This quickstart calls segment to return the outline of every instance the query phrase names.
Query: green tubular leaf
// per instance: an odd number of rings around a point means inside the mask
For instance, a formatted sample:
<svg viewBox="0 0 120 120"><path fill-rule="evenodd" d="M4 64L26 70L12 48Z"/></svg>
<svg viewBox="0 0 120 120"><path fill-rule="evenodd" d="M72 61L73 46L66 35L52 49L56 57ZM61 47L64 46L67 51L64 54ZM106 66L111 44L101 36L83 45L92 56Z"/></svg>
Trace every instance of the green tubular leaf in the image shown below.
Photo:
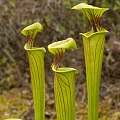
<svg viewBox="0 0 120 120"><path fill-rule="evenodd" d="M76 69L72 68L59 68L59 65L63 55L65 51L66 50L73 49L77 49L77 46L74 40L75 39L69 38L68 39L61 41L53 43L48 46L48 50L52 53L55 54L55 58L54 62L52 66L52 70L54 71L54 84L55 98L56 104L57 120L75 120L75 74L78 74L78 71Z"/></svg>
<svg viewBox="0 0 120 120"><path fill-rule="evenodd" d="M77 49L77 46L73 38L68 38L68 39L61 41L55 42L49 45L48 44L48 49L51 53L55 54L55 60L52 66L55 70L56 69L58 68L63 55L65 51L66 50L73 49Z"/></svg>
<svg viewBox="0 0 120 120"><path fill-rule="evenodd" d="M92 32L104 31L105 29L100 26L100 19L102 15L105 11L109 10L109 8L103 8L95 7L91 5L89 5L85 3L81 3L77 5L72 8L73 9L75 9L81 11L85 16L88 20L92 27Z"/></svg>
<svg viewBox="0 0 120 120"><path fill-rule="evenodd" d="M58 70L54 70L54 88L55 94L56 108L57 116L57 120L75 120L75 74L79 73L78 72L76 69L72 68L59 68Z"/></svg>
<svg viewBox="0 0 120 120"><path fill-rule="evenodd" d="M23 29L21 33L26 36L27 36L27 42L24 47L24 48L27 52L28 53L29 61L31 76L32 86L33 92L34 108L35 116L35 120L44 120L45 116L45 83L44 66L44 53L46 52L45 48L42 47L40 48L33 47L33 45L34 39L37 33L42 31L43 30L43 26L39 23L35 23Z"/></svg>
<svg viewBox="0 0 120 120"><path fill-rule="evenodd" d="M28 53L29 61L31 76L32 85L33 93L34 106L35 116L35 120L44 120L45 116L45 82L44 67L44 53L47 51L42 47L43 48L39 48L33 47L33 49L27 49L25 44L24 48L27 52Z"/></svg>
<svg viewBox="0 0 120 120"><path fill-rule="evenodd" d="M104 47L105 37L106 33L108 33L108 31L101 27L100 23L100 19L102 15L105 11L109 9L110 8L102 8L94 7L94 6L83 3L82 3L73 7L72 9L76 9L82 12L88 20L90 23L92 27L92 30L86 33L80 33L81 36L82 34L84 46L85 61L86 65L87 87L88 97L88 120L98 120L98 109L99 91L100 81L101 73L102 63Z"/></svg>
<svg viewBox="0 0 120 120"><path fill-rule="evenodd" d="M42 32L43 28L43 27L40 23L36 22L38 23L35 23L31 25L28 26L21 31L22 34L28 37L27 38L26 46L28 49L32 49L33 48L33 44L34 40L35 37L38 32Z"/></svg>
<svg viewBox="0 0 120 120"><path fill-rule="evenodd" d="M34 104L35 116L35 120L44 120L45 103L45 84L44 69L44 61L43 59L44 55L43 57L44 53L44 49L35 49L31 50L27 50L29 58L30 67L31 75L32 84L33 94Z"/></svg>
<svg viewBox="0 0 120 120"><path fill-rule="evenodd" d="M85 61L86 65L87 84L88 100L88 120L98 120L98 108L99 92L100 81L101 73L102 64L103 54L104 48L105 36L107 32L107 31L105 32L98 32L93 34L89 36L87 36L84 34L82 34L84 46Z"/></svg>

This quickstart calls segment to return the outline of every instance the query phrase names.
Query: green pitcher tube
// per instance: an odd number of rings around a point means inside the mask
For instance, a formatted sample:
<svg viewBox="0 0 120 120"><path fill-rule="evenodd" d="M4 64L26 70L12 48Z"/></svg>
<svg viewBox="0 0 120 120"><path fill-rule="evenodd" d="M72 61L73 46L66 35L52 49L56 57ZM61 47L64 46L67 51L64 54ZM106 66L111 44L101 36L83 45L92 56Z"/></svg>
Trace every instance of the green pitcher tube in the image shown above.
<svg viewBox="0 0 120 120"><path fill-rule="evenodd" d="M34 106L35 116L35 120L44 120L45 118L44 119L45 115L45 82L44 67L44 53L46 52L44 48L37 48L33 47L33 49L26 49L25 47L26 52L27 51L29 59L29 64L30 68L31 78L33 93Z"/></svg>
<svg viewBox="0 0 120 120"><path fill-rule="evenodd" d="M55 59L52 65L52 69L54 72L54 86L55 98L56 106L57 120L75 120L75 74L79 73L78 72L76 69L72 68L66 68L68 67L63 68L59 68L60 62L62 58L65 51L71 49L77 49L77 46L74 40L75 39L69 38L68 39L56 42L53 43L48 46L48 50L52 53L55 54Z"/></svg>
<svg viewBox="0 0 120 120"><path fill-rule="evenodd" d="M75 74L77 74L78 73L76 69L72 68L60 68L56 71L54 71L54 88L55 96L56 106L57 120L75 120Z"/></svg>
<svg viewBox="0 0 120 120"><path fill-rule="evenodd" d="M92 30L86 33L80 33L80 35L82 35L84 46L85 61L86 67L86 71L87 85L88 103L88 120L98 120L98 110L99 92L100 82L101 74L102 64L104 48L105 36L108 31L103 28L100 24L100 19L103 13L109 9L110 8L101 8L90 5L84 3L80 3L72 8L78 10L82 12L88 20L92 28Z"/></svg>
<svg viewBox="0 0 120 120"><path fill-rule="evenodd" d="M27 51L29 59L29 64L30 68L31 78L33 94L34 106L35 120L44 120L45 118L45 83L44 66L44 53L46 52L45 48L42 47L40 48L33 47L33 45L34 39L37 33L42 31L43 30L43 26L39 23L35 23L31 25L30 25L23 29L21 33L26 36L27 36L27 41L24 47L25 50Z"/></svg>
<svg viewBox="0 0 120 120"><path fill-rule="evenodd" d="M100 80L101 76L101 72L103 56L104 48L105 36L107 32L107 31L105 32L98 32L88 37L84 34L81 34L83 38L84 48L85 59L86 67L87 86L88 96L88 116L89 120L98 120L98 106L99 94Z"/></svg>

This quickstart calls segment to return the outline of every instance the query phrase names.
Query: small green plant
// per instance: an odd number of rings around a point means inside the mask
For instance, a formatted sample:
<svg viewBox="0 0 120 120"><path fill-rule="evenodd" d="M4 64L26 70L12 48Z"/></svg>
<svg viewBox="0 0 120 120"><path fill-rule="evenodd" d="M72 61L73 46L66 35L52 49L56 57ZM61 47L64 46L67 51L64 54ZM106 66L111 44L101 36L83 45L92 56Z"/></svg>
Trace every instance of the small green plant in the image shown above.
<svg viewBox="0 0 120 120"><path fill-rule="evenodd" d="M48 46L48 50L55 55L55 59L53 64L52 65L52 69L54 72L54 83L55 99L56 104L57 120L75 120L75 74L79 73L78 72L76 69L72 68L59 68L60 62L65 51L66 50L73 49L77 49L77 46L75 42L72 38L68 38L68 39L61 41L55 42L51 44Z"/></svg>
<svg viewBox="0 0 120 120"><path fill-rule="evenodd" d="M44 53L46 52L45 48L41 47L43 48L39 48L33 47L33 45L34 39L37 33L42 31L43 29L42 25L39 23L35 23L23 29L21 33L26 36L27 36L27 42L24 47L24 48L27 52L28 53L29 61L31 76L32 85L33 93L34 106L35 116L35 120L44 120L45 112L45 84L44 67Z"/></svg>
<svg viewBox="0 0 120 120"><path fill-rule="evenodd" d="M100 80L102 64L103 54L104 49L105 35L109 32L102 27L101 27L100 23L100 19L102 15L108 8L103 8L95 7L91 5L88 5L84 3L82 3L73 7L72 9L76 9L82 12L88 20L92 27L92 29L90 32L84 33L80 33L81 36L82 34L84 44L84 48L85 60L86 65L87 83L88 101L88 120L98 120L98 108L99 92Z"/></svg>

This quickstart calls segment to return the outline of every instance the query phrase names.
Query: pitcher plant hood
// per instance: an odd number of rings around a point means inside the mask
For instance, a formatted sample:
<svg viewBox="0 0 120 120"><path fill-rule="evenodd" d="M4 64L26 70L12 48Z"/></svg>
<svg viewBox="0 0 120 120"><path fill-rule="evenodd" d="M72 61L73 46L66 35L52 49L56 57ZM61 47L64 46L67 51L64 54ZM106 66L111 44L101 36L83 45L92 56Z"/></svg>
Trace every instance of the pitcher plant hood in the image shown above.
<svg viewBox="0 0 120 120"><path fill-rule="evenodd" d="M81 11L88 20L92 27L92 31L88 32L90 33L88 34L101 31L107 31L102 27L101 27L100 23L100 19L102 15L105 11L109 10L109 8L101 8L86 4L87 3L81 3L77 5L72 8L73 9L75 9Z"/></svg>
<svg viewBox="0 0 120 120"><path fill-rule="evenodd" d="M31 25L28 26L21 31L21 33L26 36L27 36L26 48L28 49L32 49L33 48L33 44L35 37L38 32L42 32L43 28L43 26L39 23L37 23L39 22L35 23Z"/></svg>
<svg viewBox="0 0 120 120"><path fill-rule="evenodd" d="M53 65L52 63L52 68L56 70L57 70L60 64L60 62L65 51L66 50L73 49L77 49L77 46L73 38L66 38L68 39L64 40L52 43L53 44L48 45L48 50L55 55L55 59Z"/></svg>

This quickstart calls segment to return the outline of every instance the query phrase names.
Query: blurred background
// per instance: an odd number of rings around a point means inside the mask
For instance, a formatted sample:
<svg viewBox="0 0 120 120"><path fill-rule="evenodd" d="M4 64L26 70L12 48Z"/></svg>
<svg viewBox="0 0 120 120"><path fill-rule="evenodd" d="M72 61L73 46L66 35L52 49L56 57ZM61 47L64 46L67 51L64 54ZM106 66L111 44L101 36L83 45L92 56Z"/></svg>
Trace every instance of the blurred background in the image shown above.
<svg viewBox="0 0 120 120"><path fill-rule="evenodd" d="M72 50L65 53L61 62L61 67L72 67L77 69L80 73L76 77L76 91L75 93L76 97L76 101L75 105L76 109L76 120L87 120L87 93L85 65L84 55L84 51L82 38L78 33L84 33L90 31L91 27L82 13L76 10L70 10L73 6L82 2L83 2L100 7L107 7L111 9L104 13L101 19L101 25L110 32L106 36L105 48L104 52L102 72L101 79L100 91L99 106L99 120L120 120L120 0L56 0L0 0L0 59L0 120L2 120L5 118L21 118L24 120L34 120L34 110L32 94L32 90L30 74L28 57L26 51L24 50L24 46L26 42L26 38L21 34L21 30L25 27L35 22L40 22L44 27L43 33L38 33L35 39L34 46L39 47L45 47L47 51L45 55L45 64L46 86L46 109L45 114L46 120L55 120L56 118L53 83L53 72L51 69L51 64L53 63L54 59L53 60L54 55L48 52L47 47L50 43L57 41L66 39L66 38L70 37L74 38L78 46L78 50Z"/></svg>

